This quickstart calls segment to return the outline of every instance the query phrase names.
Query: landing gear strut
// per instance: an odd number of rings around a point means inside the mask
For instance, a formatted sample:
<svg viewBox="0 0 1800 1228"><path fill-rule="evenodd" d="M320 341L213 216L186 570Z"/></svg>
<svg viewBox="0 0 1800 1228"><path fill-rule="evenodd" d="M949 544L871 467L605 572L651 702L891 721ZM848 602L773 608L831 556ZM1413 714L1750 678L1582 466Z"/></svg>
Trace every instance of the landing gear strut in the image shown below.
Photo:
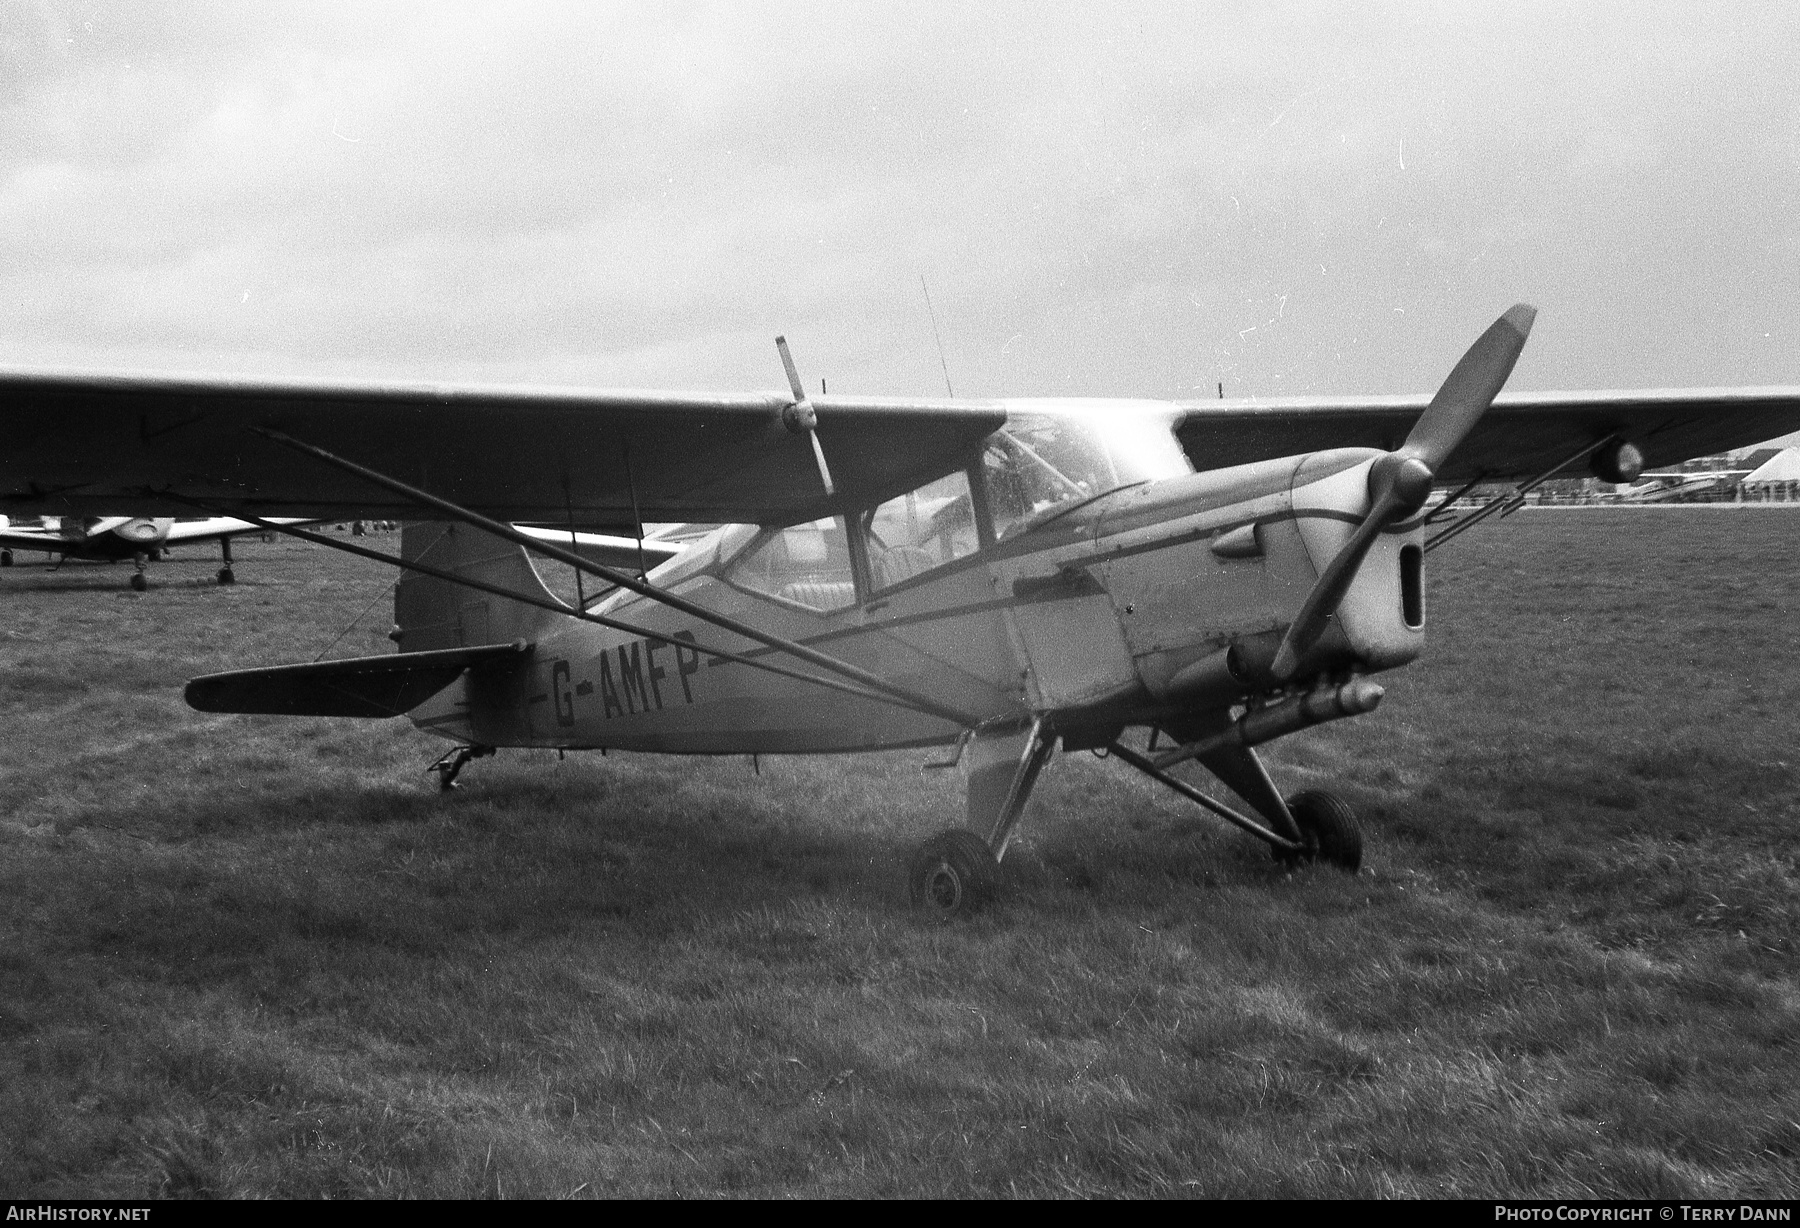
<svg viewBox="0 0 1800 1228"><path fill-rule="evenodd" d="M462 769L472 760L495 755L495 748L476 744L457 747L447 752L425 770L440 774L440 791L449 791L455 788L455 779Z"/></svg>
<svg viewBox="0 0 1800 1228"><path fill-rule="evenodd" d="M139 551L133 556L136 569L129 582L131 588L135 591L142 592L146 591L148 586L146 573L147 559L145 552Z"/></svg>
<svg viewBox="0 0 1800 1228"><path fill-rule="evenodd" d="M1267 843L1276 859L1289 867L1318 860L1353 874L1361 867L1361 836L1351 808L1339 797L1323 791L1306 791L1283 800L1253 750L1243 746L1218 748L1196 757L1235 792L1253 804L1261 820L1243 814L1166 772L1150 759L1116 741L1109 747L1110 754Z"/></svg>
<svg viewBox="0 0 1800 1228"><path fill-rule="evenodd" d="M217 574L217 580L220 585L229 585L235 583L235 574L232 566L231 539L223 536L220 541L223 565Z"/></svg>
<svg viewBox="0 0 1800 1228"><path fill-rule="evenodd" d="M914 904L932 916L944 920L976 911L994 898L1000 882L999 865L1023 812L1036 778L1056 746L1057 736L1040 717L1025 730L994 736L978 736L969 742L968 826L944 831L924 842L909 865L909 892Z"/></svg>

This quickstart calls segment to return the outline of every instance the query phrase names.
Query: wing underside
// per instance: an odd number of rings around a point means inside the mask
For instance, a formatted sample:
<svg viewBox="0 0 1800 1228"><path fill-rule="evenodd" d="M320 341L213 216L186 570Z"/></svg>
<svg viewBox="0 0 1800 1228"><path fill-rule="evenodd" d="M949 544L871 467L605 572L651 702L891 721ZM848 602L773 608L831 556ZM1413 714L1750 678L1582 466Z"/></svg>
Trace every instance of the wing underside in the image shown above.
<svg viewBox="0 0 1800 1228"><path fill-rule="evenodd" d="M809 440L782 425L787 396L601 392L553 388L471 388L0 371L0 506L78 514L191 515L195 510L331 518L417 518L418 509L362 478L297 453L261 432L272 429L496 519L623 529L642 521L793 523L904 493L966 462L1012 410L1040 409L1056 402L817 398L817 434L837 485L835 497L824 491ZM1748 445L1800 428L1800 387L1636 392L1503 395L1437 473L1440 481L1537 476L1554 467L1582 473L1576 453L1610 436L1630 440L1653 466ZM1363 446L1391 450L1404 439L1429 399L1412 396L1165 403L1194 466L1211 469L1332 447ZM1093 415L1142 411L1148 403L1087 400L1075 412Z"/></svg>
<svg viewBox="0 0 1800 1228"><path fill-rule="evenodd" d="M258 431L276 430L497 519L594 527L649 521L796 521L912 489L961 463L1005 418L993 404L818 399L818 433L839 488L835 499L823 490L809 440L782 425L788 398L775 394L683 395L542 388L458 388L0 371L0 505L89 513L101 506L137 515L192 514L197 500L209 511L336 518L416 518L417 509L365 480L299 455Z"/></svg>
<svg viewBox="0 0 1800 1228"><path fill-rule="evenodd" d="M1564 464L1590 445L1615 435L1638 446L1650 467L1753 445L1800 428L1800 387L1502 394L1436 474L1441 483L1457 484L1471 480L1537 477L1557 468L1563 476L1586 476L1585 458ZM1365 446L1390 451L1402 442L1429 402L1428 396L1201 402L1182 406L1178 436L1198 469L1216 468L1331 446Z"/></svg>

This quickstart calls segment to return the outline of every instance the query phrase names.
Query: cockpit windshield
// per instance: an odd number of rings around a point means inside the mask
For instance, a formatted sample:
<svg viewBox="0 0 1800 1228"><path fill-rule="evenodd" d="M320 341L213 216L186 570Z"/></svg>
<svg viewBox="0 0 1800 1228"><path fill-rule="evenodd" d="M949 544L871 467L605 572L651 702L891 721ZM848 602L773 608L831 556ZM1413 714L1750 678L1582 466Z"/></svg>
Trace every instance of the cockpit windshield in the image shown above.
<svg viewBox="0 0 1800 1228"><path fill-rule="evenodd" d="M1158 479L1182 475L1193 471L1165 419L1151 415L1117 414L1104 421L1074 415L1014 412L1009 414L1006 426L988 438L983 460L988 503L997 538L1002 539L1044 519L1116 489Z"/></svg>

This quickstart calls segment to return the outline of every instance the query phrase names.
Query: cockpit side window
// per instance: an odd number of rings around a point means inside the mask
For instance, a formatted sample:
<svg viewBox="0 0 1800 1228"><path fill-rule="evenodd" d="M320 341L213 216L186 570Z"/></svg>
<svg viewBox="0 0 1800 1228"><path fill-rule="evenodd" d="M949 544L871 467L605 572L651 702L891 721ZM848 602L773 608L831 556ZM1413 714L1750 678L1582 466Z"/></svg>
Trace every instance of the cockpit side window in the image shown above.
<svg viewBox="0 0 1800 1228"><path fill-rule="evenodd" d="M990 438L984 453L984 476L995 533L1002 540L1059 507L1092 498L1120 484L1105 450L1076 424L1051 418L1019 416Z"/></svg>
<svg viewBox="0 0 1800 1228"><path fill-rule="evenodd" d="M863 514L862 523L868 556L872 590L877 592L901 583L917 575L975 552L980 546L967 472L957 472L936 480L912 492L886 502Z"/></svg>
<svg viewBox="0 0 1800 1228"><path fill-rule="evenodd" d="M850 607L857 600L844 520L840 518L829 518L776 530L727 569L728 579L741 586L824 612Z"/></svg>
<svg viewBox="0 0 1800 1228"><path fill-rule="evenodd" d="M1099 423L1071 416L1019 413L1010 415L1006 426L988 438L982 461L988 507L996 537L1002 540L1059 511L1124 486L1192 472L1165 422L1126 420Z"/></svg>

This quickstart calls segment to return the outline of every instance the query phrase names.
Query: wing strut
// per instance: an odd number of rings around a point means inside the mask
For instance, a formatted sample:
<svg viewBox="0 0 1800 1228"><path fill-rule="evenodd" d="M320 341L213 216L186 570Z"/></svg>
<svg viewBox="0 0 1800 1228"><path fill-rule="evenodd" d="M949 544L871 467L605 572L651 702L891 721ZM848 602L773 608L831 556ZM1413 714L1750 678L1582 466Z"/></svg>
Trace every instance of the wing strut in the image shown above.
<svg viewBox="0 0 1800 1228"><path fill-rule="evenodd" d="M350 473L410 500L538 554L552 558L714 626L801 659L854 682L868 690L888 695L908 706L965 728L980 724L982 719L893 683L855 665L792 640L777 636L689 601L629 574L594 562L578 554L530 536L507 524L484 516L271 428L252 428L266 437Z"/></svg>
<svg viewBox="0 0 1800 1228"><path fill-rule="evenodd" d="M1475 511L1459 519L1424 543L1423 551L1427 553L1498 511L1504 517L1523 504L1525 495L1562 470L1588 457L1622 438L1620 432L1614 432L1570 455L1536 477L1495 498ZM1472 482L1460 490L1441 506L1445 506L1477 483ZM1433 514L1426 517L1423 523L1430 524L1436 515L1435 509Z"/></svg>
<svg viewBox="0 0 1800 1228"><path fill-rule="evenodd" d="M700 643L674 639L669 635L627 622L571 608L564 603L518 592L495 584L334 539L284 523L264 520L244 511L239 518L269 530L452 583L643 638L653 640L673 648L689 650L870 700L918 711L916 705L836 679L816 676ZM209 504L170 493L166 497L211 512Z"/></svg>

